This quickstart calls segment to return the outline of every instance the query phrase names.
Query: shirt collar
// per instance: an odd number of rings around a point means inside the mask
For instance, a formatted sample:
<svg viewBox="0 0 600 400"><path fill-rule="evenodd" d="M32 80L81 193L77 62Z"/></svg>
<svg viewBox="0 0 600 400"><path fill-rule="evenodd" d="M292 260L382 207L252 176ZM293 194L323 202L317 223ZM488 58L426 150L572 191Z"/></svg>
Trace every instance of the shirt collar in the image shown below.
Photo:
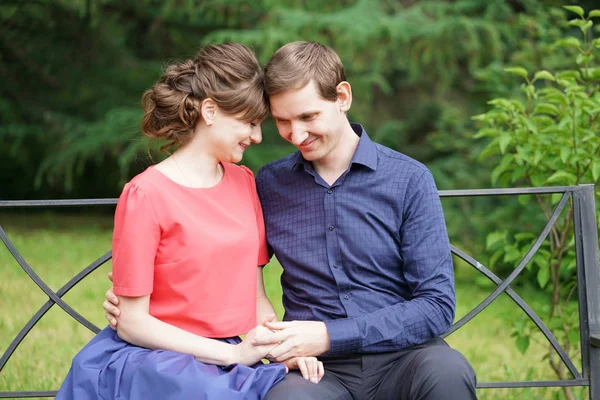
<svg viewBox="0 0 600 400"><path fill-rule="evenodd" d="M375 171L377 167L377 151L376 147L361 124L352 123L351 125L353 129L360 137L360 139L350 164L361 164Z"/></svg>
<svg viewBox="0 0 600 400"><path fill-rule="evenodd" d="M350 165L355 164L361 164L375 171L377 166L377 150L374 143L369 137L362 125L355 123L351 123L351 126L354 131L360 138L357 147L350 163ZM308 172L313 170L312 164L303 158L300 151L297 151L293 157L291 169L296 170L299 166L303 166Z"/></svg>

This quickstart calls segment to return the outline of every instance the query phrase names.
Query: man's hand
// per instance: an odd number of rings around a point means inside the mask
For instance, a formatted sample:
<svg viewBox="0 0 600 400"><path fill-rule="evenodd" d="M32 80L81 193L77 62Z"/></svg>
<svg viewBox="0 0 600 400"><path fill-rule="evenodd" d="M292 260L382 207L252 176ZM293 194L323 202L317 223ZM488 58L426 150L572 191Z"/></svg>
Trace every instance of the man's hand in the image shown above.
<svg viewBox="0 0 600 400"><path fill-rule="evenodd" d="M119 314L120 316L120 311L118 307L119 301L118 297L114 293L111 286L106 292L105 295L105 300L103 303L103 307L105 311L105 316L113 330L116 330ZM108 279L112 282L112 272L108 272Z"/></svg>
<svg viewBox="0 0 600 400"><path fill-rule="evenodd" d="M317 360L317 358L313 357L295 357L282 362L286 367L288 371L298 369L304 378L316 384L321 380L324 375L324 367L322 362Z"/></svg>
<svg viewBox="0 0 600 400"><path fill-rule="evenodd" d="M275 361L282 362L294 357L313 357L324 353L330 349L330 341L326 326L323 322L311 321L293 321L291 322L265 322L265 326L275 332L265 334L252 340L252 344L259 346L280 344L276 348L272 349L269 354Z"/></svg>

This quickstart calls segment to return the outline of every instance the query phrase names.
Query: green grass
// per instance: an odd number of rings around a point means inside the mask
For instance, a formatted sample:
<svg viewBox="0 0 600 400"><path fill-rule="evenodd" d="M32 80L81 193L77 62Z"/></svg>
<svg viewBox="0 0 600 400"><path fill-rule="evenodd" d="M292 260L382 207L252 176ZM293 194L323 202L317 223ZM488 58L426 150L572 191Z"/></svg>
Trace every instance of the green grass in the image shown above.
<svg viewBox="0 0 600 400"><path fill-rule="evenodd" d="M92 217L40 215L0 215L0 223L23 256L55 292L75 274L110 249L112 221L111 217ZM512 329L510 321L521 317L524 313L504 294L465 327L448 338L448 342L463 353L476 369L479 381L555 379L543 357L545 347L542 336L537 338L540 343L534 342L524 356L519 352L510 336ZM21 344L0 374L0 391L57 389L68 370L71 358L93 335L55 305L40 321ZM17 333L47 299L2 246L0 250L0 355L4 352ZM110 261L89 276L64 297L71 306L98 326L106 326L101 303L109 283L106 276L111 267ZM492 290L473 284L478 276L468 267L459 264L457 274L457 320L485 298ZM525 389L497 390L488 389L477 392L480 399L544 399L563 398L561 392L555 389ZM279 278L282 269L277 263L266 266L265 275L267 292L280 316L282 312ZM531 290L521 294L543 318L548 298L542 293ZM583 399L586 391L577 388L577 392Z"/></svg>

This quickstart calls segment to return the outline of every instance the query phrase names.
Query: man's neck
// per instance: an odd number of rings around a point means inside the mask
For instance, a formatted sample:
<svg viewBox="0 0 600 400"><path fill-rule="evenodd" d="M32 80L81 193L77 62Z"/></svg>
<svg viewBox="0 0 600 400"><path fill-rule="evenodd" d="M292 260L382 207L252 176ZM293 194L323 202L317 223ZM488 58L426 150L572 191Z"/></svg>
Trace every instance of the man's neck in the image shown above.
<svg viewBox="0 0 600 400"><path fill-rule="evenodd" d="M347 170L358 145L360 138L354 131L349 123L347 123L336 147L332 151L332 152L322 159L312 162L313 167L318 174L330 185L331 185Z"/></svg>

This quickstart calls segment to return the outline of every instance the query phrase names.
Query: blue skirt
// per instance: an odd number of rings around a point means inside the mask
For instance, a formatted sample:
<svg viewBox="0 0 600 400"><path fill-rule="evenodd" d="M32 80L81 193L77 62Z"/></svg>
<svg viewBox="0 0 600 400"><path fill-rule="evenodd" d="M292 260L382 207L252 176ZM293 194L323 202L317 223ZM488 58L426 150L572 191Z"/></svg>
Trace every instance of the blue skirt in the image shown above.
<svg viewBox="0 0 600 400"><path fill-rule="evenodd" d="M285 376L285 368L281 363L267 364L258 363L251 367L238 364L234 364L224 367L198 362L193 355L161 350L150 350L132 345L120 339L110 327L106 327L83 348L75 357L68 374L55 399L60 400L139 400L194 399L213 400L262 399L270 388ZM240 338L220 339L232 345L241 342Z"/></svg>

